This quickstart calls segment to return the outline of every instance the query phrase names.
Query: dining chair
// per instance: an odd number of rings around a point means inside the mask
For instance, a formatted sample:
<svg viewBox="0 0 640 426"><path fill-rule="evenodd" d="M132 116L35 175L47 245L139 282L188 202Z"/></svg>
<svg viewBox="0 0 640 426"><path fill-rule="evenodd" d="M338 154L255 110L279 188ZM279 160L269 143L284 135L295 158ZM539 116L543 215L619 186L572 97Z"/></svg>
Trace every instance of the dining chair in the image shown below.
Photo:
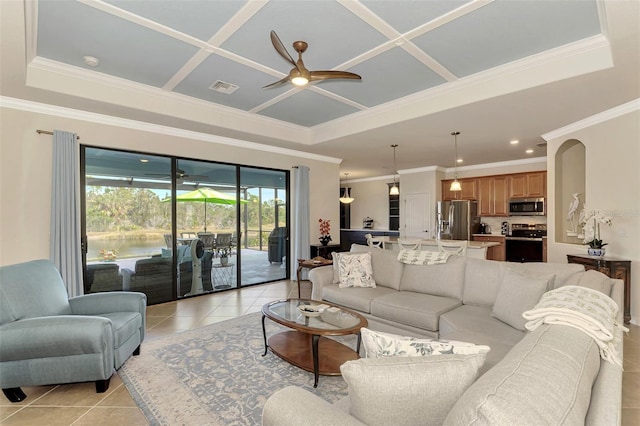
<svg viewBox="0 0 640 426"><path fill-rule="evenodd" d="M406 239L400 240L399 238L398 243L400 249L409 250L421 250L422 248L422 244L420 240L412 239Z"/></svg>
<svg viewBox="0 0 640 426"><path fill-rule="evenodd" d="M464 240L465 241L443 240L438 240L438 248L440 252L444 252L451 253L455 255L466 256L466 253L468 245L468 241Z"/></svg>
<svg viewBox="0 0 640 426"><path fill-rule="evenodd" d="M377 247L375 248L383 249L385 248L383 240L375 238L370 233L366 233L365 236L367 243L368 246Z"/></svg>

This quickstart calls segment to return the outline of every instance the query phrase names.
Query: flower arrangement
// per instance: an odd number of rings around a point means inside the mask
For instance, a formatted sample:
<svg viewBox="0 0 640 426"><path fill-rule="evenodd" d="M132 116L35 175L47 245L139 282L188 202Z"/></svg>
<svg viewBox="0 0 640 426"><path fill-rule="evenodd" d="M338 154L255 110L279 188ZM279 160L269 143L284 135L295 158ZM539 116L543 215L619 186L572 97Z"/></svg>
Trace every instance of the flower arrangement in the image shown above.
<svg viewBox="0 0 640 426"><path fill-rule="evenodd" d="M581 223L584 235L583 243L587 245L592 249L601 249L608 244L603 242L600 235L600 225L603 224L610 226L612 225L612 218L597 211L590 211L585 213Z"/></svg>
<svg viewBox="0 0 640 426"><path fill-rule="evenodd" d="M115 261L117 257L118 251L119 250L114 249L110 250L106 249L103 249L99 251L99 253L103 259L101 260L106 261Z"/></svg>
<svg viewBox="0 0 640 426"><path fill-rule="evenodd" d="M320 218L318 222L319 222L320 234L319 241L324 245L328 244L328 242L332 240L330 234L330 220L324 220Z"/></svg>

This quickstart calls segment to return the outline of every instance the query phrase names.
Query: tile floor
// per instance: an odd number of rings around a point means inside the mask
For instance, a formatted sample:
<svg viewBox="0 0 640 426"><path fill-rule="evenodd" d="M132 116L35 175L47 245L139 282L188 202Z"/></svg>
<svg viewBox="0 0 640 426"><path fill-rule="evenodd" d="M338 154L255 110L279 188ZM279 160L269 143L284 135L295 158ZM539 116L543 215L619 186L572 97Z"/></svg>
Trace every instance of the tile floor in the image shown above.
<svg viewBox="0 0 640 426"><path fill-rule="evenodd" d="M96 395L93 383L23 388L28 397L23 403L11 404L4 396L0 396L0 425L118 425L147 425L146 420L118 376L114 374L108 392ZM169 335L254 312L258 312L263 304L278 298L297 297L297 287L295 281L281 281L276 283L262 285L152 306L147 309L147 340ZM629 334L624 339L623 410L622 424L640 426L640 327L631 325ZM310 297L310 287L308 282L303 282L302 297Z"/></svg>

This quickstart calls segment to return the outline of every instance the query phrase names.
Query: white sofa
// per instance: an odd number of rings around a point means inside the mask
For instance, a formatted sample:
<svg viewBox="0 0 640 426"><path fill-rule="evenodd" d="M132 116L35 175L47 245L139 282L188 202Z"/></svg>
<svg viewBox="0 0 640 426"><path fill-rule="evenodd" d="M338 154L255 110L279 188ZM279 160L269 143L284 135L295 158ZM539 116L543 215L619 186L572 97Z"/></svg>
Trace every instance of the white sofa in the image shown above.
<svg viewBox="0 0 640 426"><path fill-rule="evenodd" d="M351 252L370 252L376 288L341 288L334 281L334 271L332 265L311 270L312 299L328 301L358 311L368 319L370 329L417 337L422 336L487 345L491 347L478 380L465 391L448 413L445 424L574 424L611 425L620 424L622 369L600 358L598 348L593 339L575 328L559 325L544 325L532 332L525 332L522 312L532 308L540 297L529 292L529 288L544 286L546 291L568 285L587 286L605 293L621 307L623 298L623 283L593 271L585 272L582 265L537 263L520 264L454 257L444 264L432 265L410 265L397 262L396 253L354 245ZM263 419L265 425L366 424L348 413L356 411L348 397L333 405L299 388L291 387L277 392L266 402ZM622 359L622 339L620 334L617 349ZM618 320L622 324L622 313L619 309ZM416 408L403 407L405 413ZM350 397L354 391L350 385Z"/></svg>

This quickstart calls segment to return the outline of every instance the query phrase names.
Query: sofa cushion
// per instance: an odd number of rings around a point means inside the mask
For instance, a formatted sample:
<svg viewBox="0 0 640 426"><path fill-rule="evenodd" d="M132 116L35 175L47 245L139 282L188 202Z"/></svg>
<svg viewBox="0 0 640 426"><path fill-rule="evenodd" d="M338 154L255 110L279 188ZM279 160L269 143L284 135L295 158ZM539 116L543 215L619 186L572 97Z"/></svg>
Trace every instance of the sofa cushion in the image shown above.
<svg viewBox="0 0 640 426"><path fill-rule="evenodd" d="M599 346L587 335L571 327L556 325L545 325L528 334L496 365L476 381L455 404L445 420L444 425L535 425L584 424L591 397L591 390L600 368Z"/></svg>
<svg viewBox="0 0 640 426"><path fill-rule="evenodd" d="M502 267L506 268L521 274L537 276L543 276L548 277L555 274L553 281L550 285L549 290L550 290L560 287L564 283L572 276L584 271L584 266L579 264L555 263L534 262L528 263L505 262L501 262Z"/></svg>
<svg viewBox="0 0 640 426"><path fill-rule="evenodd" d="M396 290L400 290L400 283L404 268L403 264L397 261L396 253L390 250L383 250L361 245L353 244L351 247L351 253L369 252L372 257L373 276L376 281L376 285L391 288Z"/></svg>
<svg viewBox="0 0 640 426"><path fill-rule="evenodd" d="M491 314L492 317L496 318L517 329L524 331L526 320L522 317L522 313L533 308L538 302L548 288L549 283L548 279L522 275L508 270L503 276L500 287Z"/></svg>
<svg viewBox="0 0 640 426"><path fill-rule="evenodd" d="M384 425L440 425L451 408L464 392L475 380L485 358L483 353L473 355L437 355L425 357L404 357L366 358L347 362L341 366L341 373L349 388L350 413L364 423L371 426Z"/></svg>
<svg viewBox="0 0 640 426"><path fill-rule="evenodd" d="M367 313L370 313L371 307L370 305L372 300L390 293L397 293L396 291L385 287L378 286L374 288L355 287L347 288L340 288L338 284L324 284L322 291L322 299L348 308Z"/></svg>
<svg viewBox="0 0 640 426"><path fill-rule="evenodd" d="M114 348L118 348L134 334L139 333L142 326L142 318L140 314L136 312L115 312L111 313L104 313L96 316L107 318L112 322L114 337Z"/></svg>
<svg viewBox="0 0 640 426"><path fill-rule="evenodd" d="M525 333L510 326L490 316L491 307L467 305L463 305L441 315L439 323L439 335L441 339L464 341L479 344L484 344L490 346L492 350L488 353L484 368L489 368L494 365L504 357L506 353L524 337Z"/></svg>
<svg viewBox="0 0 640 426"><path fill-rule="evenodd" d="M412 265L408 264L404 265L404 270L400 284L401 291L406 291L455 298L462 301L463 290L465 279L465 273L466 257L458 256L451 256L446 263L442 264L428 265Z"/></svg>
<svg viewBox="0 0 640 426"><path fill-rule="evenodd" d="M488 306L493 306L500 285L502 270L500 262L490 261L481 259L467 258L465 273L465 281L463 293L463 303L466 304Z"/></svg>
<svg viewBox="0 0 640 426"><path fill-rule="evenodd" d="M571 285L589 288L600 292L610 297L613 284L610 278L602 273L594 270L588 270L584 272L572 275L570 278L558 287Z"/></svg>
<svg viewBox="0 0 640 426"><path fill-rule="evenodd" d="M400 356L425 356L451 354L457 354L462 355L471 354L486 353L491 349L485 345L476 345L472 343L458 341L440 340L427 338L419 339L415 337L406 336L370 330L367 328L361 328L362 343L365 351L365 357L370 358L374 358Z"/></svg>
<svg viewBox="0 0 640 426"><path fill-rule="evenodd" d="M371 262L371 253L356 253L344 256L337 256L339 272L339 288L356 287L377 287L373 276L373 272Z"/></svg>
<svg viewBox="0 0 640 426"><path fill-rule="evenodd" d="M460 300L448 297L437 296L407 291L396 292L394 291L388 294L372 299L370 313L374 316L399 323L408 325L432 331L437 331L440 315L461 305Z"/></svg>

